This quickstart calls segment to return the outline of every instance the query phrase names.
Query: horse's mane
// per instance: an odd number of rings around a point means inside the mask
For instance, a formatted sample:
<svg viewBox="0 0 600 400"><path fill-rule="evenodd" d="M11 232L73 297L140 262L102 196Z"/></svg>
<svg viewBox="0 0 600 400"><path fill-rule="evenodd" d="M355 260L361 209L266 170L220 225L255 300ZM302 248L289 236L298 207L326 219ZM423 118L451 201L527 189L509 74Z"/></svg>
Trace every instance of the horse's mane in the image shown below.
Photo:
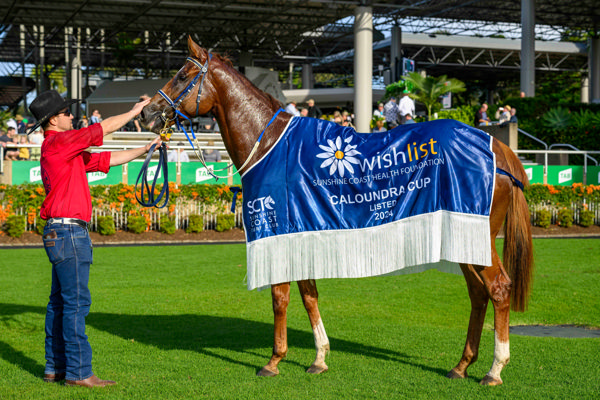
<svg viewBox="0 0 600 400"><path fill-rule="evenodd" d="M227 66L231 67L232 69L236 71L248 81L248 83L258 90L262 94L264 95L268 103L274 108L283 108L284 104L278 100L268 93L265 92L260 89L240 72L236 70L231 60L228 56L217 53L211 53L213 56L215 58Z"/></svg>

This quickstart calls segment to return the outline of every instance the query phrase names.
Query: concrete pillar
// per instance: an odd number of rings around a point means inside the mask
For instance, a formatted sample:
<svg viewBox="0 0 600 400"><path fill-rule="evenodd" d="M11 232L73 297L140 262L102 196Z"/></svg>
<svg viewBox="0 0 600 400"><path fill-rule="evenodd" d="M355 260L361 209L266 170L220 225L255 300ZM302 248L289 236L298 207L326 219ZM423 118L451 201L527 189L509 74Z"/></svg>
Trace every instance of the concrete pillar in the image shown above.
<svg viewBox="0 0 600 400"><path fill-rule="evenodd" d="M314 88L313 74L312 65L307 63L308 64L302 64L302 89L310 89Z"/></svg>
<svg viewBox="0 0 600 400"><path fill-rule="evenodd" d="M40 86L36 89L38 94L49 89L49 85L48 80L46 76L45 57L45 29L43 25L40 25L38 31L39 37L38 41L39 45L39 63Z"/></svg>
<svg viewBox="0 0 600 400"><path fill-rule="evenodd" d="M521 21L522 27L521 52L520 89L528 97L535 97L535 0L521 0Z"/></svg>
<svg viewBox="0 0 600 400"><path fill-rule="evenodd" d="M391 76L392 82L398 82L402 75L402 34L400 26L393 26L391 32L390 60L390 66Z"/></svg>
<svg viewBox="0 0 600 400"><path fill-rule="evenodd" d="M590 99L589 82L589 76L583 76L581 80L581 103L589 103Z"/></svg>
<svg viewBox="0 0 600 400"><path fill-rule="evenodd" d="M372 112L372 82L373 60L373 32L372 7L359 7L355 8L354 41L355 46L354 65L355 97L354 102L355 124L357 132L370 132L370 124Z"/></svg>
<svg viewBox="0 0 600 400"><path fill-rule="evenodd" d="M26 61L25 56L26 49L25 48L26 45L25 36L26 33L24 25L20 25L20 46L21 58L22 80L22 85L23 105L24 113L28 112L27 99L27 89L26 85L25 64Z"/></svg>
<svg viewBox="0 0 600 400"><path fill-rule="evenodd" d="M293 89L293 81L294 63L289 62L289 77L288 82L289 80L289 85L288 89L291 90Z"/></svg>
<svg viewBox="0 0 600 400"><path fill-rule="evenodd" d="M73 31L72 27L64 27L64 37L65 41L64 45L65 65L65 81L63 83L67 90L67 94L66 98L71 99L75 98L72 91L71 82L71 63L72 63L70 47L71 47L70 41Z"/></svg>
<svg viewBox="0 0 600 400"><path fill-rule="evenodd" d="M590 102L600 102L600 36L592 36L589 40L588 70L589 78L589 96Z"/></svg>
<svg viewBox="0 0 600 400"><path fill-rule="evenodd" d="M75 54L71 62L71 99L81 99L82 95L81 87L82 85L81 50L81 28L77 28L76 34L74 38L75 44ZM80 115L79 107L75 104L71 106L71 111L75 116L76 119L79 119Z"/></svg>

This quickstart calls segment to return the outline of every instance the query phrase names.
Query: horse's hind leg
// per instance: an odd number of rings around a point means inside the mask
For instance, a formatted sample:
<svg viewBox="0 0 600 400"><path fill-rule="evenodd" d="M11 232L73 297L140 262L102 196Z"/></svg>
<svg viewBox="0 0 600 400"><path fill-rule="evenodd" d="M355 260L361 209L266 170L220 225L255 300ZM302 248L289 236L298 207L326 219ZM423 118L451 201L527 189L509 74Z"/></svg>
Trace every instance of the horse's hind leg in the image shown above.
<svg viewBox="0 0 600 400"><path fill-rule="evenodd" d="M483 385L499 385L503 383L500 375L503 368L510 361L509 340L509 326L510 304L510 298L512 283L504 269L497 253L493 251L493 266L483 269L480 273L490 296L494 309L495 348L494 353L494 360L490 370L480 383Z"/></svg>
<svg viewBox="0 0 600 400"><path fill-rule="evenodd" d="M462 357L458 364L447 375L448 378L455 379L464 378L468 377L467 368L477 360L480 341L489 298L483 281L473 265L460 264L461 268L467 284L471 305L471 310L467 338Z"/></svg>
<svg viewBox="0 0 600 400"><path fill-rule="evenodd" d="M290 299L290 282L276 285L272 285L271 289L274 318L274 343L272 356L268 364L257 373L258 376L275 376L279 374L278 365L281 360L287 355L288 346L287 341L287 309Z"/></svg>
<svg viewBox="0 0 600 400"><path fill-rule="evenodd" d="M316 350L316 359L307 371L309 373L318 374L328 370L325 360L326 353L330 350L329 341L323 325L318 307L318 293L315 280L305 280L303 281L298 281L299 288L305 308L306 308L313 331Z"/></svg>

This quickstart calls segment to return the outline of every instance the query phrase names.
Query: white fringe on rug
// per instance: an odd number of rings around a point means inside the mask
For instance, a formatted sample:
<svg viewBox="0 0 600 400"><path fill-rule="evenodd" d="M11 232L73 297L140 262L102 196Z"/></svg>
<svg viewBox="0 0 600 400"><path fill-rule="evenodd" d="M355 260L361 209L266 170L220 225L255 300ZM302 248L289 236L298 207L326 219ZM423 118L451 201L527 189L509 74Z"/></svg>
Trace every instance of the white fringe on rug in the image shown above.
<svg viewBox="0 0 600 400"><path fill-rule="evenodd" d="M265 288L273 284L310 279L339 278L357 278L391 274L401 274L419 272L434 268L446 272L461 273L458 263L467 263L486 266L491 266L491 242L488 216L437 211L370 228L347 230L336 230L296 233L260 239L247 244L247 285L249 290Z"/></svg>

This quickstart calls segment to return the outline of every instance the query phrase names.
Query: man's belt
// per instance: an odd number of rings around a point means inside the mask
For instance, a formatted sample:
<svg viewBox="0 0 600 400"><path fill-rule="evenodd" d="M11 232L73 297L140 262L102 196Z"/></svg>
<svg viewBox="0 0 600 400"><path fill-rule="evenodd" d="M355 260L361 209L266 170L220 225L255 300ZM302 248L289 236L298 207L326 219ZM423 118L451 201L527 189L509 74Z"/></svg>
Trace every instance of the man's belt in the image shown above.
<svg viewBox="0 0 600 400"><path fill-rule="evenodd" d="M49 225L54 224L63 224L78 225L86 229L88 228L88 223L85 221L80 219L72 218L52 218L47 221L48 226Z"/></svg>

